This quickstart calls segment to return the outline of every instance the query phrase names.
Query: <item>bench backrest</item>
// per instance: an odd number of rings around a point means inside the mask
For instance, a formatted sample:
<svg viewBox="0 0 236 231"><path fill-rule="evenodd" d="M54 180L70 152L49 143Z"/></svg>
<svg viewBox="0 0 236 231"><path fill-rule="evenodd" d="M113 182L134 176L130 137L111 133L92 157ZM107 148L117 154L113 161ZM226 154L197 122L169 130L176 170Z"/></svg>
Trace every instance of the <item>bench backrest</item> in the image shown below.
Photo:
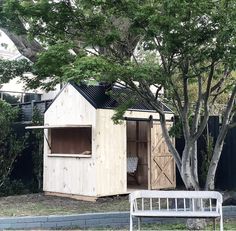
<svg viewBox="0 0 236 231"><path fill-rule="evenodd" d="M219 192L213 191L167 191L142 190L133 192L129 195L129 199L131 204L131 211L138 210L170 210L172 209L176 211L180 210L183 211L215 211L219 212L222 208L222 196Z"/></svg>

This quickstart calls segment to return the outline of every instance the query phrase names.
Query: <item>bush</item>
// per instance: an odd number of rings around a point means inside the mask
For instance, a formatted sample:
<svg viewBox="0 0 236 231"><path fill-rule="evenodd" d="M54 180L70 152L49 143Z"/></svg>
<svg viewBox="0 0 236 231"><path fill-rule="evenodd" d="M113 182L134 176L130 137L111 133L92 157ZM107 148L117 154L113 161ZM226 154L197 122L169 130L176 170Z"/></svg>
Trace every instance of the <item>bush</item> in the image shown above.
<svg viewBox="0 0 236 231"><path fill-rule="evenodd" d="M0 189L0 196L5 196L23 194L29 193L29 189L28 191L25 186L21 180L11 180L8 178L6 178L4 182L4 183Z"/></svg>
<svg viewBox="0 0 236 231"><path fill-rule="evenodd" d="M23 138L19 138L16 134L12 128L13 124L16 120L18 116L18 109L16 108L12 108L10 104L9 104L4 101L0 100L0 191L2 191L2 187L5 187L9 177L13 169L14 165L17 160L17 158L20 154L24 147L25 140L23 136Z"/></svg>

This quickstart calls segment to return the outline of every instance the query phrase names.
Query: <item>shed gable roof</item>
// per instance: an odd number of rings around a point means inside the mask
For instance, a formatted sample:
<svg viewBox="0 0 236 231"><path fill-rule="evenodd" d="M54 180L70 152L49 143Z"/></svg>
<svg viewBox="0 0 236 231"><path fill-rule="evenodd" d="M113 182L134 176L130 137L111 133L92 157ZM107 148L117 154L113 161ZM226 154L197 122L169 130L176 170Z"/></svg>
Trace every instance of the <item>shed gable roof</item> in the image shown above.
<svg viewBox="0 0 236 231"><path fill-rule="evenodd" d="M111 90L111 94L107 93L109 92L106 86L102 85L97 86L91 85L80 85L75 83L71 83L72 87L73 85L77 91L89 102L97 109L113 109L125 102L130 98L134 97L133 96L132 92L128 89L123 87L113 87ZM137 110L149 111L153 111L154 109L148 104L142 100L141 99L133 105L130 109ZM172 112L168 107L163 104L164 110L166 112L172 113ZM113 94L118 96L118 101L113 98L112 96Z"/></svg>

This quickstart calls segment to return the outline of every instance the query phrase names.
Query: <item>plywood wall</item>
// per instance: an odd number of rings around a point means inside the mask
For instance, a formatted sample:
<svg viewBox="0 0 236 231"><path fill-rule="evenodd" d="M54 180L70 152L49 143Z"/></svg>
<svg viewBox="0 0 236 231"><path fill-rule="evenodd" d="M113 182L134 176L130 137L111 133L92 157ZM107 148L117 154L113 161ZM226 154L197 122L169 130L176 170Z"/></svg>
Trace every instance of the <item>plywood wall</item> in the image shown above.
<svg viewBox="0 0 236 231"><path fill-rule="evenodd" d="M96 131L96 140L97 144L96 149L96 187L98 196L115 195L125 193L127 192L127 125L127 121L123 121L123 124L115 125L112 120L112 117L114 113L114 110L102 109L97 110ZM148 145L148 122L140 122L140 128L138 132L140 141L144 141L145 142L140 142L139 146L140 164L138 172L140 182L147 186L148 184L148 157L147 153L149 152ZM133 118L142 118L146 119L151 115L156 119L158 119L158 114L154 113L137 111L126 111L125 116ZM167 114L167 119L171 119L174 114ZM132 134L132 132L128 135L136 139L136 134ZM131 147L130 152L137 150L135 147ZM135 123L131 123L131 126L135 127Z"/></svg>
<svg viewBox="0 0 236 231"><path fill-rule="evenodd" d="M45 125L85 125L92 124L92 153L91 157L83 158L68 155L60 156L54 156L50 155L51 151L47 144L46 138L44 144L44 191L57 193L68 194L92 196L96 197L101 196L122 194L127 192L127 144L126 121L116 126L111 119L115 110L101 109L96 110L74 87L68 84L45 113ZM158 114L156 113L133 111L128 111L124 116L138 118L148 118L152 114L154 119L158 119ZM142 140L146 139L146 134L141 132L139 136ZM140 150L146 150L146 144L140 144ZM147 161L146 156L142 161L144 168ZM45 129L45 135L49 138L49 131ZM166 119L169 119L174 115L168 114Z"/></svg>
<svg viewBox="0 0 236 231"><path fill-rule="evenodd" d="M114 114L114 110L105 110L99 109L97 111L96 142L97 140L96 153L96 169L96 182L97 192L99 196L121 194L126 192L127 177L126 156L126 121L122 124L116 125L113 122L111 118Z"/></svg>
<svg viewBox="0 0 236 231"><path fill-rule="evenodd" d="M96 176L96 142L95 138L96 120L96 109L86 101L71 85L67 85L49 108L45 114L45 124L52 125L73 125L78 124L82 125L88 124L92 124L92 156L89 158L79 158L66 156L62 157L54 156L50 156L50 150L45 139L44 152L44 191L51 192L55 192L67 194L74 194L81 195L96 196ZM45 129L46 136L48 136L48 131Z"/></svg>

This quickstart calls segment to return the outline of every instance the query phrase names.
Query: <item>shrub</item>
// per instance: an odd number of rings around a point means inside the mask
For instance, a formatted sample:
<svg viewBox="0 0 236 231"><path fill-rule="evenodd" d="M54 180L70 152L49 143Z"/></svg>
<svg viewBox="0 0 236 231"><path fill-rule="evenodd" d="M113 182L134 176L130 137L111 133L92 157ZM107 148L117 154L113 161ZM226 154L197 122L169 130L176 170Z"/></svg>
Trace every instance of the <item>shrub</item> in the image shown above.
<svg viewBox="0 0 236 231"><path fill-rule="evenodd" d="M17 137L16 133L13 131L12 126L13 124L16 120L18 116L18 109L13 107L9 104L4 101L0 100L0 190L8 180L8 178L11 173L18 156L19 156L24 147L24 137L22 138Z"/></svg>

